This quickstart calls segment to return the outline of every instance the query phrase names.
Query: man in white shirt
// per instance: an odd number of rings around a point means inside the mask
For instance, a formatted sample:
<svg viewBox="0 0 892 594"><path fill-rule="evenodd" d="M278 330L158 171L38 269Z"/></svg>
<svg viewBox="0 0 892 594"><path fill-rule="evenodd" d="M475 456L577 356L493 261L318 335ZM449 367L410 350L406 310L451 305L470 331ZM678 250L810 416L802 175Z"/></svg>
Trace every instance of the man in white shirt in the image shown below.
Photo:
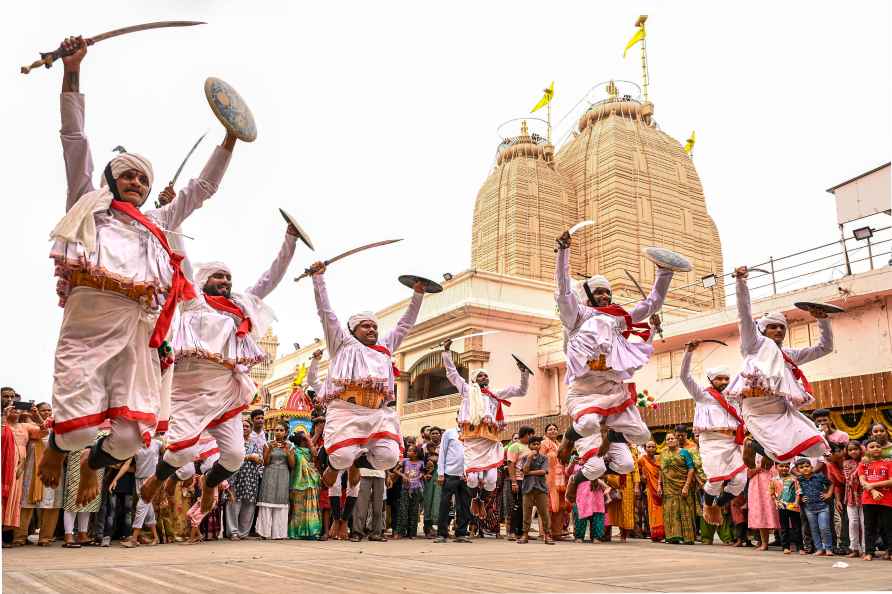
<svg viewBox="0 0 892 594"><path fill-rule="evenodd" d="M459 427L454 427L447 430L442 436L438 461L438 476L437 480L442 489L440 501L438 531L438 538L434 540L435 544L447 542L449 524L448 517L451 498L455 497L456 525L454 542L465 543L472 542L468 537L468 527L470 519L470 493L464 475L464 446L460 438Z"/></svg>

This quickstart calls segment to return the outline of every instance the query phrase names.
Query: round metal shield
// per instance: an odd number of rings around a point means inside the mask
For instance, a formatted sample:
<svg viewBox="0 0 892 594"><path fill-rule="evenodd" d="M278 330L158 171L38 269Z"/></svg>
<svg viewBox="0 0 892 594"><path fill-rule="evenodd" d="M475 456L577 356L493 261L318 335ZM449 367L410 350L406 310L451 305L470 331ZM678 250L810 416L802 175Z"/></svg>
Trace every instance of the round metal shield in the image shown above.
<svg viewBox="0 0 892 594"><path fill-rule="evenodd" d="M400 283L410 288L414 288L415 283L418 281L424 282L424 293L437 293L442 292L443 288L441 285L429 279L414 275L401 275L398 279Z"/></svg>
<svg viewBox="0 0 892 594"><path fill-rule="evenodd" d="M687 272L692 270L692 265L685 257L677 253L667 249L658 247L649 247L644 250L645 257L658 266L664 268L677 272Z"/></svg>
<svg viewBox="0 0 892 594"><path fill-rule="evenodd" d="M843 313L846 309L830 304L815 302L795 302L793 305L799 309L807 311L814 310L820 311L827 314Z"/></svg>
<svg viewBox="0 0 892 594"><path fill-rule="evenodd" d="M517 356L513 354L512 355L512 356L519 366L520 366L529 373L530 373L531 376L534 375L533 370L527 365Z"/></svg>
<svg viewBox="0 0 892 594"><path fill-rule="evenodd" d="M295 227L298 233L298 238L306 244L311 250L316 251L308 235L297 222L295 218L283 209L279 208L280 213L287 223Z"/></svg>
<svg viewBox="0 0 892 594"><path fill-rule="evenodd" d="M210 77L205 80L204 89L207 100L213 112L227 130L233 134L240 140L247 142L252 142L258 137L254 118L250 109L235 89L219 78Z"/></svg>

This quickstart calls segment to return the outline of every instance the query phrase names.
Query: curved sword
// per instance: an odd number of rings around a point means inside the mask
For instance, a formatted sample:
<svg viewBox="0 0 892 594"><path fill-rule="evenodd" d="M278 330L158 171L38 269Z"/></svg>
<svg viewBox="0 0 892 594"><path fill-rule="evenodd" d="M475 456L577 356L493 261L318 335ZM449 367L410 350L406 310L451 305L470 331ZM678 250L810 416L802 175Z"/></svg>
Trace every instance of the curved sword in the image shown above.
<svg viewBox="0 0 892 594"><path fill-rule="evenodd" d="M628 270L623 270L636 287L644 299L646 300L648 296L635 278ZM663 334L661 324L657 323L654 328L659 335L662 340L663 338Z"/></svg>
<svg viewBox="0 0 892 594"><path fill-rule="evenodd" d="M169 185L172 186L175 184L185 165L196 149L206 136L208 132L201 135L189 151L181 163L171 181Z"/></svg>
<svg viewBox="0 0 892 594"><path fill-rule="evenodd" d="M401 241L403 239L391 239L376 242L354 248L336 256L323 262L326 267L331 264L342 259L365 250L390 244ZM304 273L294 279L295 283L311 274L310 269L305 269Z"/></svg>
<svg viewBox="0 0 892 594"><path fill-rule="evenodd" d="M146 30L162 28L194 26L207 23L196 21L160 21L124 27L106 32L84 39L87 46L89 46L100 41L125 34ZM56 60L71 54L73 52L66 52L61 45L58 48L50 52L40 52L41 59L21 68L21 74L28 74L31 70L40 66L44 66L49 69Z"/></svg>

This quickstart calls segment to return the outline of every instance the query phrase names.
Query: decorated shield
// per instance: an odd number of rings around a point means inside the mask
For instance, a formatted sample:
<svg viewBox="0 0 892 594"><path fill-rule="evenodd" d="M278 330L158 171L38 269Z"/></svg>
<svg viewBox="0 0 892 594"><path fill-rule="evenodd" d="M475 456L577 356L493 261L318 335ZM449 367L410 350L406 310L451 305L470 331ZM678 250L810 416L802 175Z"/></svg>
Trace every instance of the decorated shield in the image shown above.
<svg viewBox="0 0 892 594"><path fill-rule="evenodd" d="M692 265L685 257L677 253L667 249L658 247L649 247L644 250L645 257L658 266L664 268L677 272L687 272L692 270Z"/></svg>
<svg viewBox="0 0 892 594"><path fill-rule="evenodd" d="M279 208L279 212L285 220L297 230L299 239L305 243L311 250L316 251L309 237L298 223L294 217L281 208Z"/></svg>
<svg viewBox="0 0 892 594"><path fill-rule="evenodd" d="M831 304L815 302L795 302L794 306L801 310L810 311L819 311L827 314L844 313L845 309Z"/></svg>
<svg viewBox="0 0 892 594"><path fill-rule="evenodd" d="M421 281L424 285L424 293L437 293L442 292L443 288L441 285L429 279L414 275L403 275L398 278L400 283L410 288L413 288L416 282Z"/></svg>
<svg viewBox="0 0 892 594"><path fill-rule="evenodd" d="M519 366L520 366L525 370L532 376L534 374L533 370L520 359L517 355L513 354L512 355L512 356Z"/></svg>
<svg viewBox="0 0 892 594"><path fill-rule="evenodd" d="M223 80L213 77L208 77L205 82L204 88L206 97L213 112L227 130L241 140L247 142L252 142L258 137L254 118L250 109L235 89Z"/></svg>

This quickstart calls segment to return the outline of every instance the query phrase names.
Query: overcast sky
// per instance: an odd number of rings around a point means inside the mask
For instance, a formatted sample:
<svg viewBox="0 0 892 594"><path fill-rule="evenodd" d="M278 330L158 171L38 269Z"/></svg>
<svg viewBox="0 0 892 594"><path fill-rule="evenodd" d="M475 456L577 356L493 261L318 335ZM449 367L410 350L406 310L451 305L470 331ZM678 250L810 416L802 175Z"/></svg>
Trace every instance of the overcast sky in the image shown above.
<svg viewBox="0 0 892 594"><path fill-rule="evenodd" d="M378 309L409 295L395 277L408 272L432 277L469 268L472 211L476 195L492 164L500 122L526 114L554 79L556 121L594 84L611 78L640 80L637 52L621 57L639 11L649 13L650 94L661 129L682 142L696 129L695 163L704 187L708 208L721 232L726 267L794 252L837 237L833 199L823 190L890 159L890 14L887 2L734 3L452 2L439 4L412 2L119 2L23 2L7 3L0 42L4 142L3 291L2 378L30 400L50 398L54 349L62 314L56 303L47 235L64 212L65 180L58 135L61 65L22 76L17 70L70 34L89 35L146 21L184 19L208 21L203 27L137 33L93 45L83 65L80 88L86 95L86 129L100 170L117 144L150 157L155 167L155 192L162 188L196 138L207 129L212 132L185 169L184 179L196 174L223 133L207 105L201 87L206 76L218 76L234 85L253 108L259 134L255 144L239 143L219 193L184 224L192 261L218 259L231 263L236 288L248 287L266 267L278 249L285 229L276 209L281 206L297 215L316 243L317 254L298 248L291 272L358 244L402 236L406 241L332 265L327 277L334 306L343 319L358 309ZM268 299L281 320L275 327L285 353L321 334L309 284L286 281Z"/></svg>

